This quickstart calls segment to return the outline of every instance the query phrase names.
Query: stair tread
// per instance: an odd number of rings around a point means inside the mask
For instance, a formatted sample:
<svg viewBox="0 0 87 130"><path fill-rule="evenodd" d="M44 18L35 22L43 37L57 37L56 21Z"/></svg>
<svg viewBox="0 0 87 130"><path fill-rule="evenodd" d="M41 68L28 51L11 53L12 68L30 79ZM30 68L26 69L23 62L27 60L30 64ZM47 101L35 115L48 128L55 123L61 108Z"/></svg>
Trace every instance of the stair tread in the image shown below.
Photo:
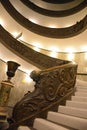
<svg viewBox="0 0 87 130"><path fill-rule="evenodd" d="M59 129L64 130L70 130L66 128L64 128L64 127L49 121L41 118L36 118L34 122L34 128L36 128L38 130L61 130Z"/></svg>
<svg viewBox="0 0 87 130"><path fill-rule="evenodd" d="M18 130L31 130L29 127L25 126L20 126L19 125Z"/></svg>
<svg viewBox="0 0 87 130"><path fill-rule="evenodd" d="M81 86L83 85L79 86L81 85L77 86L74 86L78 89L80 89L87 90L87 86Z"/></svg>
<svg viewBox="0 0 87 130"><path fill-rule="evenodd" d="M82 89L78 88L77 87L76 92L82 92L87 93L87 90L86 89Z"/></svg>
<svg viewBox="0 0 87 130"><path fill-rule="evenodd" d="M87 93L85 92L77 92L76 90L75 95L76 96L82 96L87 97Z"/></svg>
<svg viewBox="0 0 87 130"><path fill-rule="evenodd" d="M87 120L85 119L72 116L59 113L55 112L53 112L49 111L48 114L47 119L52 121L56 123L58 123L69 126L76 129L83 130L87 130Z"/></svg>
<svg viewBox="0 0 87 130"><path fill-rule="evenodd" d="M87 102L87 97L74 96L72 96L71 99L71 101L75 101L82 102Z"/></svg>
<svg viewBox="0 0 87 130"><path fill-rule="evenodd" d="M74 92L77 93L87 94L87 93L79 91Z"/></svg>
<svg viewBox="0 0 87 130"><path fill-rule="evenodd" d="M73 96L70 98L74 97L72 98L78 98L87 99L87 97L77 96Z"/></svg>
<svg viewBox="0 0 87 130"><path fill-rule="evenodd" d="M85 109L78 108L66 106L62 106L60 105L58 109L58 112L61 113L70 115L82 118L87 118L87 110Z"/></svg>
<svg viewBox="0 0 87 130"><path fill-rule="evenodd" d="M38 130L87 130L87 82L82 81L78 80L77 80L75 85L76 89L75 95L71 97L71 100L67 100L65 106L59 105L58 110L58 112L49 111L47 116L47 120L40 118L36 118L34 122L34 128Z"/></svg>
<svg viewBox="0 0 87 130"><path fill-rule="evenodd" d="M66 103L69 102L80 104L84 104L87 105L87 103L85 102L81 102L69 100L67 100Z"/></svg>
<svg viewBox="0 0 87 130"><path fill-rule="evenodd" d="M79 108L87 109L87 103L83 102L71 101L67 100L66 102L66 106L69 106Z"/></svg>
<svg viewBox="0 0 87 130"><path fill-rule="evenodd" d="M84 81L77 79L76 82L76 86L87 87L87 82L85 81Z"/></svg>

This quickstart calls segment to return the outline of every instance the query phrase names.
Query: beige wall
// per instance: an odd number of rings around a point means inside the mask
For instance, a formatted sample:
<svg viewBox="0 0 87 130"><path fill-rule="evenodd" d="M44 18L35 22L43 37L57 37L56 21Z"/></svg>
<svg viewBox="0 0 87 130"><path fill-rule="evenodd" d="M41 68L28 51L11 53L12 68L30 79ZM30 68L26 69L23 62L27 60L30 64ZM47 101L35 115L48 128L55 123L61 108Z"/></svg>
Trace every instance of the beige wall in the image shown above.
<svg viewBox="0 0 87 130"><path fill-rule="evenodd" d="M60 59L73 61L77 63L78 65L78 73L86 73L87 75L87 52L79 52L75 53L69 52L71 53L63 52L58 52L60 53L57 52L56 55L52 56L55 58L59 58ZM51 56L53 55L51 54L56 52L54 52L43 49L38 49L38 51L46 55ZM28 46L33 49L36 47L28 45ZM72 58L72 54L73 56L73 60L71 57L70 59L70 54ZM55 49L57 50L57 48Z"/></svg>
<svg viewBox="0 0 87 130"><path fill-rule="evenodd" d="M29 91L33 91L34 87L34 83L32 79L31 80L29 79L27 83L26 76L28 77L29 76L25 73L19 70L17 70L14 77L11 79L13 80L11 80L14 85L14 86L11 90L10 96L9 99L8 106L13 107L17 101L19 101L24 95L26 93ZM1 86L1 82L7 79L6 73L7 69L7 67L6 63L1 60L0 61L0 88Z"/></svg>
<svg viewBox="0 0 87 130"><path fill-rule="evenodd" d="M83 73L87 74L87 52L83 52L73 53L68 53L60 52L55 54L57 55L53 57L65 60L69 60L77 63L78 64L78 68L77 72L80 73L84 74ZM51 56L52 51L49 51L49 52L45 50L40 49L40 52L49 56ZM84 75L78 75L77 78L82 80L87 81L87 75L82 76ZM32 46L31 48L33 48Z"/></svg>

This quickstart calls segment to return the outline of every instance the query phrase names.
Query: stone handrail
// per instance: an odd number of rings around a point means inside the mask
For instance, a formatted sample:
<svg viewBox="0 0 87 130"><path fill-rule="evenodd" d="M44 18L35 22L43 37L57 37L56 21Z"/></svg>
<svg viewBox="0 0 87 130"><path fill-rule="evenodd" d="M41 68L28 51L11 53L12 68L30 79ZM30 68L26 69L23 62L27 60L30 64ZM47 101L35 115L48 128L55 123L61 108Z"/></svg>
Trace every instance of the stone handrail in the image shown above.
<svg viewBox="0 0 87 130"><path fill-rule="evenodd" d="M13 110L13 114L12 119L14 122L14 123L10 125L9 130L16 130L13 128L15 128L21 125L26 125L30 127L32 127L33 123L35 118L38 117L46 118L47 112L50 110L57 111L58 105L60 104L64 104L66 99L70 97L74 92L75 90L74 86L75 86L77 70L77 64L75 64L71 62L72 63L67 63L67 64L54 67L51 67L51 68L36 72L37 71L32 71L30 76L35 82L35 88L33 92L29 92L25 94L23 98L16 104Z"/></svg>
<svg viewBox="0 0 87 130"><path fill-rule="evenodd" d="M64 61L60 59L50 57L41 53L37 52L34 50L26 46L22 43L17 40L13 37L12 36L9 32L7 32L0 24L0 33L1 31L0 35L0 39L1 43L2 43L13 52L15 53L22 58L33 65L41 69L44 69L49 68L54 66L58 66L59 65L69 63L69 61Z"/></svg>

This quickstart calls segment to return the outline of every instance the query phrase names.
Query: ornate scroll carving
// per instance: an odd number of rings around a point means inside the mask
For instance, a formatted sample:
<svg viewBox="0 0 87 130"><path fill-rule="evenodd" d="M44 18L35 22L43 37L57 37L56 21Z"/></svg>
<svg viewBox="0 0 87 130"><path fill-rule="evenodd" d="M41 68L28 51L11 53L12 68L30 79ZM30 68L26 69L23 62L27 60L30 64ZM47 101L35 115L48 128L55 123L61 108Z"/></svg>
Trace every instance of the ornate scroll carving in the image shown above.
<svg viewBox="0 0 87 130"><path fill-rule="evenodd" d="M29 93L26 94L15 106L13 112L13 118L17 124L20 123L18 124L30 125L28 126L32 125L32 123L35 117L42 117L44 111L47 111L52 108L52 106L56 106L54 105L55 103L57 108L58 103L60 103L60 101L64 100L65 96L74 90L75 81L76 79L77 65L73 64L75 65L69 63L69 64L60 67L56 67L42 71L36 72L37 71L33 71L31 74L32 79L36 82L35 86L35 90L33 92Z"/></svg>

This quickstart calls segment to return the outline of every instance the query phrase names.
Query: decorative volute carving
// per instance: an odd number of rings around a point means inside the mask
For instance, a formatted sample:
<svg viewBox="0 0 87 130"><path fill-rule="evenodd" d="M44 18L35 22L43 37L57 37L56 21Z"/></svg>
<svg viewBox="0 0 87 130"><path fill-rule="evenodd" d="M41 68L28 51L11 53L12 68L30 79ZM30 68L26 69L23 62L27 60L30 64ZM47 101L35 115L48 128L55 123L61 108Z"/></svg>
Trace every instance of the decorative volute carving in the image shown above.
<svg viewBox="0 0 87 130"><path fill-rule="evenodd" d="M34 80L35 84L35 88L33 92L29 92L25 94L23 98L15 105L13 112L13 116L12 118L15 122L10 126L13 127L11 126L25 125L32 126L33 122L36 117L41 117L45 118L46 116L45 112L47 113L48 110L56 110L58 105L59 104L69 96L73 93L76 80L77 69L77 65L72 63L67 63L69 64L54 67L40 71L32 71L30 77Z"/></svg>

